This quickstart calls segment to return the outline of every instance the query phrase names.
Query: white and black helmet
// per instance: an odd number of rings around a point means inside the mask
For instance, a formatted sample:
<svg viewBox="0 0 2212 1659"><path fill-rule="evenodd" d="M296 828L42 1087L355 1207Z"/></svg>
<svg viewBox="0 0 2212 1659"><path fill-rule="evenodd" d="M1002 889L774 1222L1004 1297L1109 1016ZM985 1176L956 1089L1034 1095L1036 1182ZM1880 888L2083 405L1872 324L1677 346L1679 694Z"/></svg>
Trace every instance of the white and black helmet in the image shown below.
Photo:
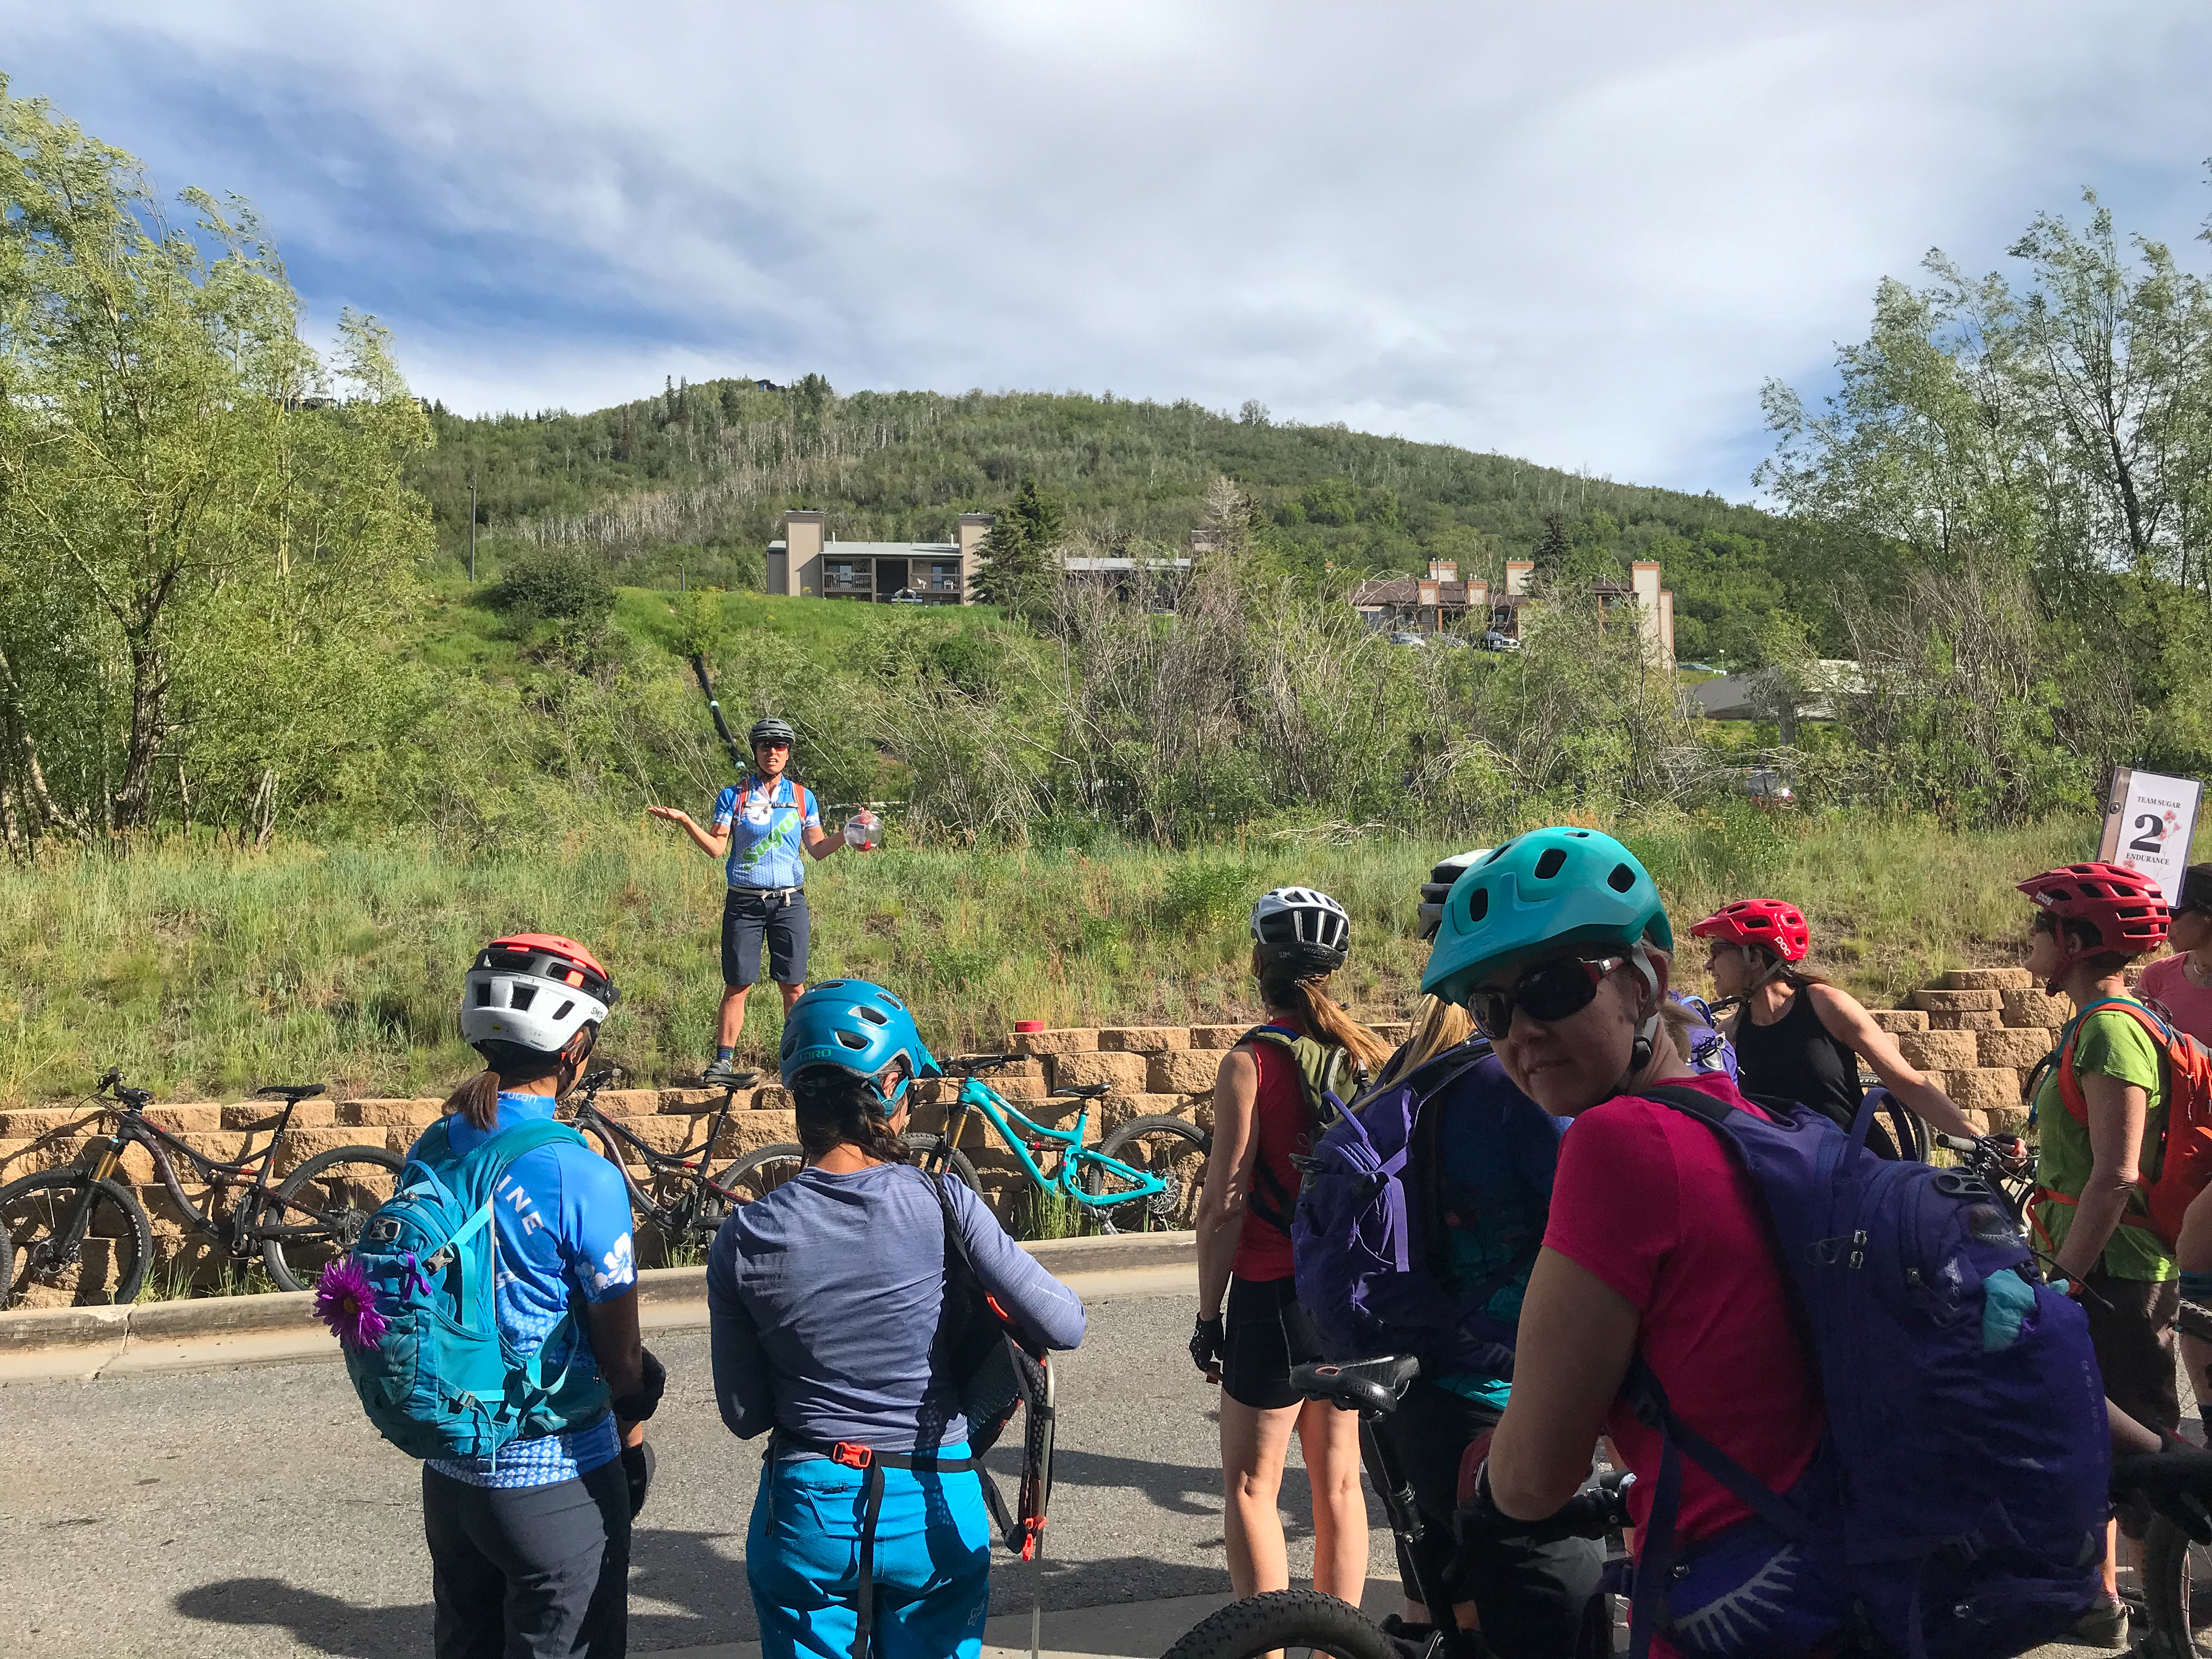
<svg viewBox="0 0 2212 1659"><path fill-rule="evenodd" d="M1438 862L1432 868L1428 880L1420 887L1420 902L1418 907L1419 936L1424 941L1434 939L1440 929L1443 908L1452 885L1465 871L1487 856L1492 849L1485 848L1458 854Z"/></svg>
<svg viewBox="0 0 2212 1659"><path fill-rule="evenodd" d="M465 975L459 1017L461 1038L472 1046L489 1042L504 1043L548 1055L559 1053L582 1026L602 1024L620 996L605 969L586 947L564 936L517 933L496 939L481 951Z"/></svg>
<svg viewBox="0 0 2212 1659"><path fill-rule="evenodd" d="M1270 890L1257 902L1251 915L1250 931L1264 963L1296 969L1301 975L1328 973L1341 966L1349 954L1350 925L1346 912L1336 901L1316 890L1293 886Z"/></svg>

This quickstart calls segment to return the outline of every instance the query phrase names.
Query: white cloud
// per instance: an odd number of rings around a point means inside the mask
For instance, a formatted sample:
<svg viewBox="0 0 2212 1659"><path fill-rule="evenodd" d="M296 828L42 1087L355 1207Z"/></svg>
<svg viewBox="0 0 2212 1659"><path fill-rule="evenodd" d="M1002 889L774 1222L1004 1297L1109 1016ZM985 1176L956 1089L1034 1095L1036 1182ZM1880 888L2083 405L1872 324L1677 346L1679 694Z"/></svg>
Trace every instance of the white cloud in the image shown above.
<svg viewBox="0 0 2212 1659"><path fill-rule="evenodd" d="M2081 185L2101 184L2130 223L2180 240L2197 228L2212 17L2191 6L1546 7L985 4L939 6L310 8L223 5L44 9L15 15L17 93L48 93L92 130L135 148L168 180L237 188L261 201L311 291L373 306L393 325L416 384L459 407L593 406L655 387L663 374L823 372L842 386L1079 386L1228 407L1257 396L1281 416L1397 431L1636 479L1745 493L1763 376L1816 377L1838 340L1863 333L1872 287L1938 242L1986 266L2037 209L2069 207Z"/></svg>

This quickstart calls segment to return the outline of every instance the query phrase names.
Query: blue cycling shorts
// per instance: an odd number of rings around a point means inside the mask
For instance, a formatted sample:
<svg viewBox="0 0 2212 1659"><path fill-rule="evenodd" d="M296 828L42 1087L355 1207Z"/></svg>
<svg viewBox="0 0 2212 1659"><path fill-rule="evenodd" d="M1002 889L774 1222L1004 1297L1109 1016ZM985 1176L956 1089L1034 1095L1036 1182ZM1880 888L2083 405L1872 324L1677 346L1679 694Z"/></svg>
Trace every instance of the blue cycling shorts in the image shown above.
<svg viewBox="0 0 2212 1659"><path fill-rule="evenodd" d="M771 1461L764 1470L747 1534L746 1567L764 1659L851 1659L855 1634L859 1548L865 1512L865 1474L824 1458ZM951 1474L886 1468L873 1553L875 1606L872 1645L879 1659L978 1659L988 1608L992 1529L978 1475L972 1470ZM948 1462L967 1457L965 1445L942 1449Z"/></svg>

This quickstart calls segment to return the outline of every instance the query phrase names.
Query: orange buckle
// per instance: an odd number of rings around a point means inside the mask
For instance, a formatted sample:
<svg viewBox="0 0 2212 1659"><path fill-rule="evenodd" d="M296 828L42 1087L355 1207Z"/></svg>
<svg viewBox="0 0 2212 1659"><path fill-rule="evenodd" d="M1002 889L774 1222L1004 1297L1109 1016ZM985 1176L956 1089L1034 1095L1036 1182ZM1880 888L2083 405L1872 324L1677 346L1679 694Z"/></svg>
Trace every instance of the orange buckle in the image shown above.
<svg viewBox="0 0 2212 1659"><path fill-rule="evenodd" d="M830 1455L832 1461L843 1466L856 1469L866 1469L873 1462L873 1451L866 1446L854 1443L839 1441L833 1445Z"/></svg>

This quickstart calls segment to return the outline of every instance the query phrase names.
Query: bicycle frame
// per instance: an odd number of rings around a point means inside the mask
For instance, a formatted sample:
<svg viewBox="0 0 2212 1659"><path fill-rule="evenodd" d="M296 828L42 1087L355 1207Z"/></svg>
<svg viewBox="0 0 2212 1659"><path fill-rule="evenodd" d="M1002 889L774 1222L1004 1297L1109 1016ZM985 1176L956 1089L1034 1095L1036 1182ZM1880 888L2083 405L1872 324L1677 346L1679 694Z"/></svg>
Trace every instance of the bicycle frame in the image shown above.
<svg viewBox="0 0 2212 1659"><path fill-rule="evenodd" d="M695 1204L702 1192L708 1192L735 1201L740 1195L720 1186L705 1170L733 1106L732 1096L726 1095L702 1144L673 1154L659 1152L596 1106L596 1095L602 1085L586 1084L582 1100L571 1115L570 1121L580 1128L587 1124L618 1144L636 1152L654 1177L677 1172L690 1178L685 1200ZM675 1218L683 1205L665 1206L647 1192L632 1172L626 1157L615 1159L634 1204L661 1220Z"/></svg>
<svg viewBox="0 0 2212 1659"><path fill-rule="evenodd" d="M944 1144L956 1146L969 1112L978 1111L1002 1139L1030 1178L1040 1189L1060 1194L1090 1209L1103 1209L1158 1196L1170 1191L1165 1181L1081 1145L1090 1108L1086 1101L1069 1129L1057 1129L1036 1122L1009 1104L978 1077L969 1073L948 1114ZM1080 1171L1091 1167L1128 1184L1128 1189L1095 1195L1083 1191L1077 1179ZM1054 1176L1048 1177L1030 1152L1030 1146L1044 1142L1058 1147L1061 1155Z"/></svg>
<svg viewBox="0 0 2212 1659"><path fill-rule="evenodd" d="M275 1190L268 1178L280 1138L286 1129L297 1103L287 1100L281 1109L269 1142L258 1152L229 1163L198 1152L170 1131L144 1116L143 1108L125 1103L118 1111L122 1121L88 1173L95 1179L107 1179L119 1164L125 1146L135 1142L147 1147L162 1185L193 1232L221 1240L234 1255L250 1255L250 1242L313 1229L258 1228L252 1220ZM246 1187L248 1201L234 1206L224 1226L209 1212L204 1212L186 1195L171 1153L181 1153L211 1191L232 1184Z"/></svg>

